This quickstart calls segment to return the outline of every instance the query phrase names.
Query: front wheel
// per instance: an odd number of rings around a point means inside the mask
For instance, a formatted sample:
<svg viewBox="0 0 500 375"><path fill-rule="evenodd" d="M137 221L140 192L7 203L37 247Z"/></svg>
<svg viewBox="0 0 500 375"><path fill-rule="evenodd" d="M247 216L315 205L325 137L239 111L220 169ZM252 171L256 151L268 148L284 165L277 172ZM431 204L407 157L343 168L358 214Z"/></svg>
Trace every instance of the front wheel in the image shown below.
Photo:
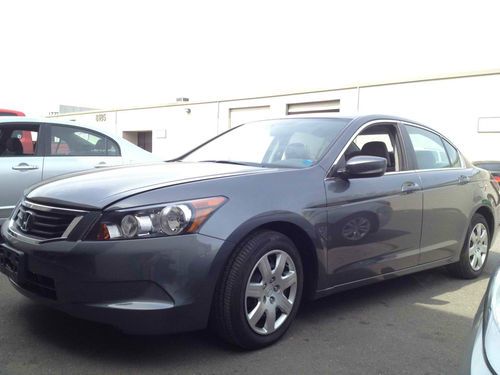
<svg viewBox="0 0 500 375"><path fill-rule="evenodd" d="M490 232L488 224L484 217L479 214L475 214L472 219L469 227L465 242L463 246L459 262L456 263L449 266L450 271L456 276L461 278L470 279L478 277L482 272L486 264L488 256L490 244Z"/></svg>
<svg viewBox="0 0 500 375"><path fill-rule="evenodd" d="M294 319L301 301L303 285L303 271L300 255L293 242L287 237L280 233L266 230L255 233L242 242L230 260L217 291L213 313L213 317L217 331L223 338L232 343L247 349L257 349L271 344L279 340L289 327Z"/></svg>

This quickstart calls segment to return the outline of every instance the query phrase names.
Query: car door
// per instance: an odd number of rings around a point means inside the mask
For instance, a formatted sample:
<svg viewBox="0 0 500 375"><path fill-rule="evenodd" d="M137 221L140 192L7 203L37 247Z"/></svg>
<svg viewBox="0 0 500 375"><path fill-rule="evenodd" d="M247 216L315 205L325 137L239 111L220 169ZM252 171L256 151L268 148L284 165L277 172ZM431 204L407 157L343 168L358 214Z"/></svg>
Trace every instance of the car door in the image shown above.
<svg viewBox="0 0 500 375"><path fill-rule="evenodd" d="M415 168L418 172L421 180L424 198L423 211L423 220L421 244L421 257L419 262L423 264L452 257L460 252L469 223L469 216L473 207L474 187L474 168L467 168L462 160L458 151L448 141L429 129L413 124L404 124L404 130L407 135L408 148L414 161Z"/></svg>
<svg viewBox="0 0 500 375"><path fill-rule="evenodd" d="M97 168L101 168L119 165L123 163L120 150L118 144L109 137L95 131L79 127L65 125L51 124L44 124L44 130L47 150L43 172L43 179L84 170L93 170Z"/></svg>
<svg viewBox="0 0 500 375"><path fill-rule="evenodd" d="M0 204L0 222L5 220L9 216L15 205L22 196L24 190L28 187L41 181L42 177L43 161L42 150L38 143L38 138L40 128L39 124L25 123L14 123L10 124L3 124L0 128L0 177L1 181Z"/></svg>
<svg viewBox="0 0 500 375"><path fill-rule="evenodd" d="M394 123L376 123L363 126L351 139L351 142L336 162L332 170L340 168L349 158L360 155L382 156L388 160L388 170L383 176L377 177L343 179L334 175L325 181L328 217L328 238L327 243L328 259L327 272L332 286L389 274L418 264L422 216L422 195L418 173L408 170L404 146L398 124ZM360 138L365 138L359 143Z"/></svg>

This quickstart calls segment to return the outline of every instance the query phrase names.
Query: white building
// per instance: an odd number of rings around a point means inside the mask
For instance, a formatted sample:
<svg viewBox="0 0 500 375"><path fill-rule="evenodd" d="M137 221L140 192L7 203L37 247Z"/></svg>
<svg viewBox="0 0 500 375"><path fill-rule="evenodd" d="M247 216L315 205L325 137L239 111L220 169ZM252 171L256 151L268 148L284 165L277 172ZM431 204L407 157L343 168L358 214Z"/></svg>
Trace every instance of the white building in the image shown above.
<svg viewBox="0 0 500 375"><path fill-rule="evenodd" d="M158 106L119 109L73 113L51 116L97 125L112 131L166 159L178 156L204 141L236 125L252 120L281 117L293 114L356 114L381 113L406 117L433 127L451 139L470 160L500 159L500 70L448 76L430 77L399 82L381 82L305 92L275 94L260 97L225 99L203 102L182 102Z"/></svg>

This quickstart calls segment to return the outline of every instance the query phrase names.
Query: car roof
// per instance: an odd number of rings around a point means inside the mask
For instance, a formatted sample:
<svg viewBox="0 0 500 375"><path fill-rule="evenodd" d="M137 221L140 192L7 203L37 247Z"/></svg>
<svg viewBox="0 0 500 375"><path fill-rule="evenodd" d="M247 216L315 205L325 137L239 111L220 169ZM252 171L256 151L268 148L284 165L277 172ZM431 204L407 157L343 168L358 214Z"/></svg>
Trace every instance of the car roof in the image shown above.
<svg viewBox="0 0 500 375"><path fill-rule="evenodd" d="M55 119L43 118L35 118L16 116L0 116L0 126L6 123L38 123L51 124L65 126L79 127L83 128L107 135L113 137L117 137L113 133L106 129L80 122L76 121L63 121Z"/></svg>

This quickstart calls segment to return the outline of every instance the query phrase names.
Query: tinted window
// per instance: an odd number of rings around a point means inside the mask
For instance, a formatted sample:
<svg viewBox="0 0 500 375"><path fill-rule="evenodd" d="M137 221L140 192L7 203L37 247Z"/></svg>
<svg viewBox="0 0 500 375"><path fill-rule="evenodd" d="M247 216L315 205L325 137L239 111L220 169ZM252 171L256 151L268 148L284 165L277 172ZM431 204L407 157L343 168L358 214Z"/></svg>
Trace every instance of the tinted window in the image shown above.
<svg viewBox="0 0 500 375"><path fill-rule="evenodd" d="M0 129L0 157L11 157L32 156L36 154L38 137L38 125L17 125L15 126L5 126Z"/></svg>
<svg viewBox="0 0 500 375"><path fill-rule="evenodd" d="M279 120L262 121L243 125L228 132L215 139L186 156L183 161L216 161L241 163L255 165L298 167L307 167L317 162L325 153L332 142L350 120L346 119L285 119Z"/></svg>
<svg viewBox="0 0 500 375"><path fill-rule="evenodd" d="M415 154L418 169L429 169L446 168L450 167L450 162L441 138L436 134L426 130L412 126L406 126Z"/></svg>
<svg viewBox="0 0 500 375"><path fill-rule="evenodd" d="M50 156L119 156L119 148L117 144L106 136L84 129L62 126L52 126L49 127L50 131Z"/></svg>
<svg viewBox="0 0 500 375"><path fill-rule="evenodd" d="M442 139L443 142L449 158L451 167L458 168L462 166L460 156L457 150L450 144L446 140Z"/></svg>

